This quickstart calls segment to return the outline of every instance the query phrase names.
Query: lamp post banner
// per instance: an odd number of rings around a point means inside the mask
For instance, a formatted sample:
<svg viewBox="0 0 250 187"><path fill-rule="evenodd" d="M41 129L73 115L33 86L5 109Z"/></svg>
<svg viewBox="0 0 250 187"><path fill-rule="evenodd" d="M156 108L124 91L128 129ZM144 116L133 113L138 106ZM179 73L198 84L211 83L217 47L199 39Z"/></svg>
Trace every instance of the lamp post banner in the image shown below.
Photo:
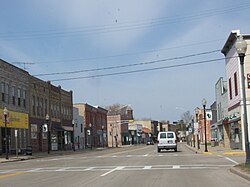
<svg viewBox="0 0 250 187"><path fill-rule="evenodd" d="M212 119L212 111L210 110L206 110L206 119L207 121L211 121Z"/></svg>

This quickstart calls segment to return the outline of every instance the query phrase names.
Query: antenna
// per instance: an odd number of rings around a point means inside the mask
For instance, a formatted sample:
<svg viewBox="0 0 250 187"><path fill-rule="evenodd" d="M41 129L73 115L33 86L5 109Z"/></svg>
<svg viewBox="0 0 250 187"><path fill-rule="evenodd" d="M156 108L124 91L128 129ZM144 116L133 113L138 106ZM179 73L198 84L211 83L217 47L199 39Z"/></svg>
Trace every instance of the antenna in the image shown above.
<svg viewBox="0 0 250 187"><path fill-rule="evenodd" d="M13 62L11 63L21 65L24 70L25 70L29 69L25 66L29 65L32 65L36 63L24 62Z"/></svg>

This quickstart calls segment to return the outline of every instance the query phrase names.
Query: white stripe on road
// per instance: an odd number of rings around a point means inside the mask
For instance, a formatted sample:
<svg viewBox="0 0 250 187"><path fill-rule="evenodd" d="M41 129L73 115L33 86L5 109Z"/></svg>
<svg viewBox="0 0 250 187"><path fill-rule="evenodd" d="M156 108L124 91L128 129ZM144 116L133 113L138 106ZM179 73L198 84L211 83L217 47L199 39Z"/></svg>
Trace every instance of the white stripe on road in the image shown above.
<svg viewBox="0 0 250 187"><path fill-rule="evenodd" d="M180 169L180 166L178 165L173 165L173 167L171 168L176 169Z"/></svg>
<svg viewBox="0 0 250 187"><path fill-rule="evenodd" d="M37 168L35 169L30 170L27 172L36 172L44 168Z"/></svg>
<svg viewBox="0 0 250 187"><path fill-rule="evenodd" d="M142 169L151 169L153 167L151 166L146 166Z"/></svg>
<svg viewBox="0 0 250 187"><path fill-rule="evenodd" d="M96 167L91 167L84 169L84 171L89 171L94 169Z"/></svg>
<svg viewBox="0 0 250 187"><path fill-rule="evenodd" d="M234 160L227 157L224 158L236 164L240 164L238 162L234 161Z"/></svg>
<svg viewBox="0 0 250 187"><path fill-rule="evenodd" d="M102 177L107 175L117 170L121 170L125 167L117 167L101 175Z"/></svg>

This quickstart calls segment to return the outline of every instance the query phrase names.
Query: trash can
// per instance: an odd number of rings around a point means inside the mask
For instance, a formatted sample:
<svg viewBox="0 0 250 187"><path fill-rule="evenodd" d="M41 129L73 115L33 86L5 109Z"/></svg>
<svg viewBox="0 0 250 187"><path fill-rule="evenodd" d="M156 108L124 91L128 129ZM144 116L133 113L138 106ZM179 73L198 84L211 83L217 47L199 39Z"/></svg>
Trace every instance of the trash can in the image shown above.
<svg viewBox="0 0 250 187"><path fill-rule="evenodd" d="M27 146L26 149L26 155L32 155L32 146Z"/></svg>
<svg viewBox="0 0 250 187"><path fill-rule="evenodd" d="M215 140L211 140L211 146L214 147L215 147Z"/></svg>

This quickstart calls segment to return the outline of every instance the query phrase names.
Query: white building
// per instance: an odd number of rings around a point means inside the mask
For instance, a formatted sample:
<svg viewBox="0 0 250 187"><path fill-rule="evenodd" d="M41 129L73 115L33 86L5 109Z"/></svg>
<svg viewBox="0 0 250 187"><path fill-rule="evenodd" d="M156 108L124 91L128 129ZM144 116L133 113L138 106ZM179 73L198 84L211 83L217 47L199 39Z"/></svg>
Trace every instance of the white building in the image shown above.
<svg viewBox="0 0 250 187"><path fill-rule="evenodd" d="M77 150L81 149L85 149L85 144L84 139L85 141L84 134L85 134L84 127L84 119L83 115L81 115L78 108L74 107L73 108L73 116L74 132L74 141L75 149Z"/></svg>
<svg viewBox="0 0 250 187"><path fill-rule="evenodd" d="M226 75L228 95L228 116L227 123L230 125L228 130L230 134L229 139L230 137L230 147L234 149L236 148L241 149L245 149L244 142L245 142L244 135L243 111L242 92L241 79L240 64L237 52L235 46L236 41L240 34L240 30L233 30L230 34L221 52L225 55L226 69ZM248 47L245 58L244 68L245 72L246 82L245 81L246 88L244 88L246 91L247 116L249 125L250 123L250 88L248 84L250 80L248 80L248 75L250 75L250 58L248 54L250 53L250 48ZM250 39L250 35L243 35L243 39L247 41L249 47ZM249 132L250 127L248 124L248 132Z"/></svg>

